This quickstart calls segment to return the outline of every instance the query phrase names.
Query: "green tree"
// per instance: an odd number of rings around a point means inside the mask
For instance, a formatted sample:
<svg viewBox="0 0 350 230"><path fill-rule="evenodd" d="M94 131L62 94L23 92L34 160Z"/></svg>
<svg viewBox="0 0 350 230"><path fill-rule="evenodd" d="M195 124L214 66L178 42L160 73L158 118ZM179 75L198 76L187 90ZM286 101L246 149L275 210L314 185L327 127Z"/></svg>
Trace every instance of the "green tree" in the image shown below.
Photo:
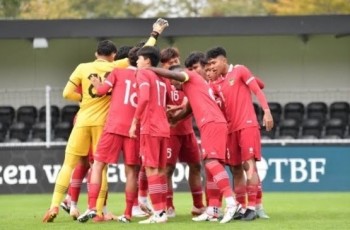
<svg viewBox="0 0 350 230"><path fill-rule="evenodd" d="M22 2L25 2L22 0L0 0L0 18L12 19L17 18L20 12L20 7Z"/></svg>
<svg viewBox="0 0 350 230"><path fill-rule="evenodd" d="M267 10L270 15L311 15L332 14L350 14L350 0L273 0L264 0L264 6Z"/></svg>
<svg viewBox="0 0 350 230"><path fill-rule="evenodd" d="M233 1L229 0L223 0L219 1L215 0L207 0L207 4L204 9L203 12L203 16L221 17L224 16L240 16L265 15L267 14L266 10L262 4L262 0L237 0Z"/></svg>
<svg viewBox="0 0 350 230"><path fill-rule="evenodd" d="M95 18L115 18L138 17L144 12L147 6L138 1L128 0L105 0L101 1L91 0L54 0L56 1L48 0L16 0L20 2L21 8L18 18L25 19L79 19L86 18L84 19Z"/></svg>
<svg viewBox="0 0 350 230"><path fill-rule="evenodd" d="M206 2L206 0L154 0L146 7L148 7L146 11L142 16L145 17L197 17L202 15L202 13L203 7Z"/></svg>

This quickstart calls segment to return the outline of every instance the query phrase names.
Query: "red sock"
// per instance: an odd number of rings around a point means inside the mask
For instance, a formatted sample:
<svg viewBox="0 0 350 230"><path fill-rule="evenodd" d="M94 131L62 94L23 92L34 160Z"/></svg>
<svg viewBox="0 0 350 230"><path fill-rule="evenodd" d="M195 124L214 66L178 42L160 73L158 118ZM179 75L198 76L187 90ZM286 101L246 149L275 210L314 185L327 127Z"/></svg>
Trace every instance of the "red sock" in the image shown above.
<svg viewBox="0 0 350 230"><path fill-rule="evenodd" d="M96 209L96 202L101 188L101 184L90 184L92 183L88 184L88 203L89 209Z"/></svg>
<svg viewBox="0 0 350 230"><path fill-rule="evenodd" d="M164 175L159 178L161 178L162 190L162 203L164 211L167 207L170 207L166 205L168 204L167 203L168 199L167 198L168 185L167 184L167 177L168 176ZM174 199L171 199L172 204L171 208L172 206L174 209L173 200ZM173 190L171 191L173 192ZM172 194L173 197L173 193Z"/></svg>
<svg viewBox="0 0 350 230"><path fill-rule="evenodd" d="M199 187L193 187L189 188L191 189L192 198L193 200L193 204L196 208L200 208L204 207L203 200L203 193L202 186L197 186Z"/></svg>
<svg viewBox="0 0 350 230"><path fill-rule="evenodd" d="M246 187L245 185L239 185L237 186L236 186L234 190L235 194L235 195L237 202L241 204L243 208L246 208L246 200L247 196Z"/></svg>
<svg viewBox="0 0 350 230"><path fill-rule="evenodd" d="M248 199L248 208L255 209L256 203L257 194L258 186L256 185L247 185L247 189Z"/></svg>
<svg viewBox="0 0 350 230"><path fill-rule="evenodd" d="M213 177L213 178L216 183L217 187L218 187L225 198L232 196L233 196L233 192L231 187L230 184L229 177L223 165L216 160L213 160L205 164L205 167L208 171Z"/></svg>
<svg viewBox="0 0 350 230"><path fill-rule="evenodd" d="M160 211L165 209L164 204L164 190L163 188L164 184L162 184L162 180L161 176L157 175L153 175L148 177L147 176L149 189L149 194L153 207L155 211Z"/></svg>
<svg viewBox="0 0 350 230"><path fill-rule="evenodd" d="M167 185L166 196L166 205L167 209L170 208L174 208L173 201L173 190L172 186Z"/></svg>
<svg viewBox="0 0 350 230"><path fill-rule="evenodd" d="M257 189L256 205L261 205L262 203L262 184L260 180L259 179L259 183Z"/></svg>
<svg viewBox="0 0 350 230"><path fill-rule="evenodd" d="M139 205L137 193L136 196L134 199L133 206L138 206Z"/></svg>
<svg viewBox="0 0 350 230"><path fill-rule="evenodd" d="M89 170L90 166L85 164L79 163L75 168L73 172L71 181L68 193L71 197L71 201L77 203L78 201L81 189L81 185L84 178Z"/></svg>
<svg viewBox="0 0 350 230"><path fill-rule="evenodd" d="M221 201L220 197L221 195L220 191L217 186L213 179L212 175L206 169L206 187L208 203L207 206L211 206L220 207L221 205Z"/></svg>
<svg viewBox="0 0 350 230"><path fill-rule="evenodd" d="M131 219L132 213L132 208L134 203L135 197L137 200L137 192L129 192L125 191L126 205L126 209L125 207L124 216L125 214L126 218Z"/></svg>
<svg viewBox="0 0 350 230"><path fill-rule="evenodd" d="M148 189L148 183L146 174L145 169L146 168L142 167L139 173L138 184L139 182L138 188L139 186L139 196L146 197L147 197Z"/></svg>

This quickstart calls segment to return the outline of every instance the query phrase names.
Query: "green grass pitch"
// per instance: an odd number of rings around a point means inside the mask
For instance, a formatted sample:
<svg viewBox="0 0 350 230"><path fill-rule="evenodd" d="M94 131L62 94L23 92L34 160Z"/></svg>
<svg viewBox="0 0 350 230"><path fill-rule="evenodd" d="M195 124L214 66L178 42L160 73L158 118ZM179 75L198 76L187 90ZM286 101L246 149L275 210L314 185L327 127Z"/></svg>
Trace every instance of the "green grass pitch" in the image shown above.
<svg viewBox="0 0 350 230"><path fill-rule="evenodd" d="M176 193L175 195L176 217L170 220L165 224L141 225L137 223L140 218L134 218L131 224L124 224L116 222L94 223L90 221L84 224L72 220L65 212L61 210L54 223L41 223L42 217L49 206L51 198L50 194L28 195L0 195L0 229L115 229L120 229L124 228L133 229L149 229L182 230L190 229L194 230L198 229L202 230L209 229L238 229L261 230L266 229L270 230L293 229L316 229L314 230L329 229L340 230L350 229L350 192L344 193L271 193L264 193L264 206L271 219L267 220L258 220L250 222L234 221L227 224L221 224L213 222L208 222L196 223L192 221L189 213L191 209L191 198L189 193ZM117 215L121 215L124 208L124 195L120 193L110 193L107 207ZM81 211L85 211L86 205L86 194L82 194L79 207Z"/></svg>

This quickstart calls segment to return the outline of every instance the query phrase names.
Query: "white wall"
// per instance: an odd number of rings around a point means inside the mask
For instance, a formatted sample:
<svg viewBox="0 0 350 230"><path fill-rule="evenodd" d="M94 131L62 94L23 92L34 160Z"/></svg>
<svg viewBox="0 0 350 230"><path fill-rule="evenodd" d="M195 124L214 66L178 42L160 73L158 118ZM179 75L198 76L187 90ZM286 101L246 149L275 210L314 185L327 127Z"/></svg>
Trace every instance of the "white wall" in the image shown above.
<svg viewBox="0 0 350 230"><path fill-rule="evenodd" d="M222 46L227 50L229 59L235 64L245 64L266 82L266 93L279 91L283 92L301 90L325 91L331 89L350 89L350 36L336 39L333 35L310 36L308 43L304 43L298 36L294 36L220 37L187 37L175 38L173 46L179 47L183 61L192 50L204 51L215 46ZM97 39L57 39L49 40L49 49L33 49L30 40L16 40L0 40L0 51L1 55L0 68L0 75L1 83L0 90L18 88L36 88L48 85L55 87L63 88L67 81L70 74L79 63L93 60ZM118 46L125 45L132 45L138 42L141 38L114 39ZM159 46L163 48L169 45L165 39L160 39ZM300 94L298 100L303 100ZM284 100L291 100L294 98L287 98Z"/></svg>

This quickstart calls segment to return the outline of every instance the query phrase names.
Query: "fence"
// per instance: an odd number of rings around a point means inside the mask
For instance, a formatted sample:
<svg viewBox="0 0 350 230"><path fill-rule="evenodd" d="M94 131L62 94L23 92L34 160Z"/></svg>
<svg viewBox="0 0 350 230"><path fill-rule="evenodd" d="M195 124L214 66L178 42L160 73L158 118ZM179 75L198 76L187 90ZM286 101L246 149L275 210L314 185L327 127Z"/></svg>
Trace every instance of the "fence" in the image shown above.
<svg viewBox="0 0 350 230"><path fill-rule="evenodd" d="M60 142L52 141L51 136L52 132L50 124L51 123L50 110L50 105L55 105L61 108L66 105L73 103L62 98L62 88L46 86L45 88L27 89L1 89L0 106L9 105L16 109L21 106L26 105L32 105L38 108L42 106L46 106L46 142L44 143L29 142L23 143L0 143L0 147L15 146L44 146L48 147L53 146L64 146L67 142ZM306 104L312 101L322 101L328 104L335 101L350 101L350 88L344 88L342 89L323 89L301 90L296 89L284 90L264 90L265 93L270 101L275 101L281 103L282 105L288 102L295 101L299 101ZM277 144L281 145L290 144L311 144L334 143L334 144L341 143L348 143L350 140L329 140L325 139L319 140L280 140L277 139L273 140L263 140L262 144Z"/></svg>

